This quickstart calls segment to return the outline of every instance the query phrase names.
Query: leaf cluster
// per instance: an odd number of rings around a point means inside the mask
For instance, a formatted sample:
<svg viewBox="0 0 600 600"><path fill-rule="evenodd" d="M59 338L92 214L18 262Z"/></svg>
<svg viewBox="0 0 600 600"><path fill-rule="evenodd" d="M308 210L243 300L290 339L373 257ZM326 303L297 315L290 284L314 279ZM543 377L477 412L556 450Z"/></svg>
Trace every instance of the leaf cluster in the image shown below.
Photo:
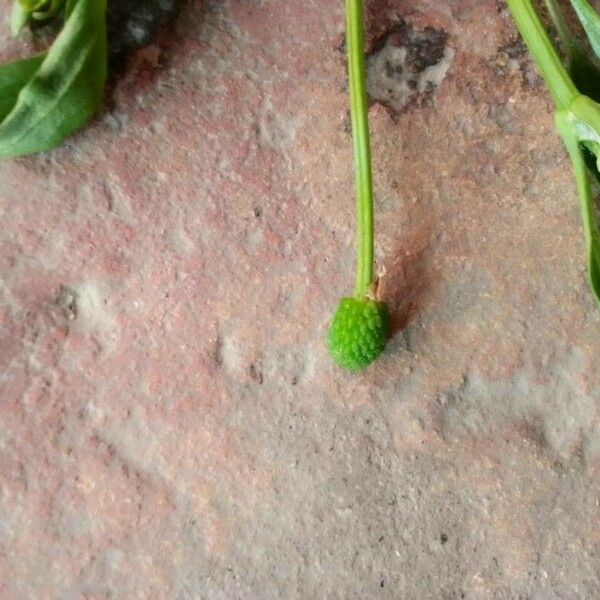
<svg viewBox="0 0 600 600"><path fill-rule="evenodd" d="M11 22L12 31L17 34L26 26L36 22L62 19L62 25L59 34L46 52L0 66L0 158L8 158L35 153L55 147L76 130L83 126L96 111L102 99L107 68L106 15L106 0L17 0L14 5Z"/></svg>

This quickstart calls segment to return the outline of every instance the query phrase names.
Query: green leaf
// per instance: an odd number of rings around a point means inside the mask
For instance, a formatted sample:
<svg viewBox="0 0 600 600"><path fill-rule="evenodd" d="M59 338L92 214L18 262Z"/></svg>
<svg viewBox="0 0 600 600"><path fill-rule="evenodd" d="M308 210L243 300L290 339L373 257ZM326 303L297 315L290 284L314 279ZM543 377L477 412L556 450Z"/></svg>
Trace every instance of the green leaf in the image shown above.
<svg viewBox="0 0 600 600"><path fill-rule="evenodd" d="M18 0L19 4L22 6L23 10L30 13L36 11L42 10L50 4L49 0Z"/></svg>
<svg viewBox="0 0 600 600"><path fill-rule="evenodd" d="M13 108L16 102L20 91L33 77L38 70L45 57L45 53L33 57L20 60L4 65L0 65L0 121L6 117Z"/></svg>
<svg viewBox="0 0 600 600"><path fill-rule="evenodd" d="M46 6L44 10L37 10L32 13L32 17L37 20L46 20L51 18L57 15L62 8L66 0L51 0L51 2Z"/></svg>
<svg viewBox="0 0 600 600"><path fill-rule="evenodd" d="M11 33L15 36L19 35L22 30L29 21L30 17L30 13L24 10L18 0L14 2L10 19L10 25Z"/></svg>
<svg viewBox="0 0 600 600"><path fill-rule="evenodd" d="M571 4L577 15L585 31L589 41L597 57L600 58L600 16L587 0L571 0Z"/></svg>
<svg viewBox="0 0 600 600"><path fill-rule="evenodd" d="M562 137L570 157L577 185L581 208L581 212L585 236L588 264L588 277L591 288L597 302L600 306L600 236L586 162L577 135L577 128L573 126L572 116L566 111L558 111L556 115L556 126Z"/></svg>
<svg viewBox="0 0 600 600"><path fill-rule="evenodd" d="M102 99L107 67L106 32L106 0L69 0L65 14L66 20L63 28L31 79L22 87L10 112L0 124L0 157L14 157L47 150L57 145L73 132L85 124L97 109ZM7 77L3 85L10 88Z"/></svg>

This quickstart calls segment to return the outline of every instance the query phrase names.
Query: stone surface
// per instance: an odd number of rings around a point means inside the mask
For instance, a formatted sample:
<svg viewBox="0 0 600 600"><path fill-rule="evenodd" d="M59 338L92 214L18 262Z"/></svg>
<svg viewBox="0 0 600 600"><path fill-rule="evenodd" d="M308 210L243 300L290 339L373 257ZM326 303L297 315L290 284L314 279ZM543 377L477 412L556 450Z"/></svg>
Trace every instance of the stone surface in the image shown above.
<svg viewBox="0 0 600 600"><path fill-rule="evenodd" d="M582 234L572 174L552 123L551 103L519 42L502 3L494 0L372 0L368 5L370 50L396 28L443 32L443 56L453 57L436 84L396 112L377 102L371 108L377 205L378 259L397 331L381 359L362 375L349 375L332 366L323 340L330 314L353 284L353 188L343 49L343 3L332 0L191 0L184 3L173 25L129 59L109 90L102 114L55 152L0 165L0 599L68 598L339 599L590 599L600 597L600 314L586 286ZM10 41L3 26L1 58L28 52L28 40ZM0 3L4 26L11 2Z"/></svg>

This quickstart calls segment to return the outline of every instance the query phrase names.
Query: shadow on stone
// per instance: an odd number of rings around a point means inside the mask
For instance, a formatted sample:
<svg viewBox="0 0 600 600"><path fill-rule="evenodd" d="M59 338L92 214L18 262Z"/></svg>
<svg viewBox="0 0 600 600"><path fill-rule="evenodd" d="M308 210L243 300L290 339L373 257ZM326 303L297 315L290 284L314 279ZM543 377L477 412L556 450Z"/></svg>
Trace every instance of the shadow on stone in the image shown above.
<svg viewBox="0 0 600 600"><path fill-rule="evenodd" d="M124 62L130 53L154 42L160 32L174 22L185 3L184 0L109 0L108 7L108 30L109 64L111 71L118 72L122 70Z"/></svg>
<svg viewBox="0 0 600 600"><path fill-rule="evenodd" d="M423 309L430 289L431 279L430 258L431 254L430 239L430 232L421 230L410 236L404 238L394 253L391 264L388 263L387 271L383 280L383 287L382 294L390 309L391 317L392 336L404 330Z"/></svg>

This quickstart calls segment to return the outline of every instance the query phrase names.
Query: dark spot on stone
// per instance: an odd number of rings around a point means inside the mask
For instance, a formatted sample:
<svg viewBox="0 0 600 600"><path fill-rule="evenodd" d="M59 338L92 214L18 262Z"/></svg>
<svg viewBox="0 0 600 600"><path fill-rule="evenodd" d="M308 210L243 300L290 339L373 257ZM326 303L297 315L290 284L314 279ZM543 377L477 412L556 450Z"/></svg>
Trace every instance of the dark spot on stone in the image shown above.
<svg viewBox="0 0 600 600"><path fill-rule="evenodd" d="M394 64L390 61L386 61L385 66L386 73L388 77L393 78L402 75L404 70L403 66L398 64Z"/></svg>
<svg viewBox="0 0 600 600"><path fill-rule="evenodd" d="M505 53L509 58L513 59L517 59L521 58L525 56L527 52L526 47L521 39L514 41L510 42L499 48L499 52Z"/></svg>
<svg viewBox="0 0 600 600"><path fill-rule="evenodd" d="M448 542L448 538L447 534L443 533L441 533L440 537L440 541L442 545L446 544L447 540Z"/></svg>
<svg viewBox="0 0 600 600"><path fill-rule="evenodd" d="M256 207L253 209L253 213L256 218L258 218L262 216L262 210L260 207Z"/></svg>
<svg viewBox="0 0 600 600"><path fill-rule="evenodd" d="M427 27L421 31L415 30L403 20L374 41L372 50L369 55L379 52L387 45L397 48L405 48L407 53L405 61L406 68L413 73L420 73L428 67L437 64L443 57L448 38L447 32L443 30L437 30L432 27ZM403 70L396 71L397 67L390 65L396 74L401 74Z"/></svg>
<svg viewBox="0 0 600 600"><path fill-rule="evenodd" d="M381 580L380 585L381 588L384 588L385 584L385 581L383 580Z"/></svg>
<svg viewBox="0 0 600 600"><path fill-rule="evenodd" d="M349 111L347 111L344 121L344 131L347 135L351 135L352 131L351 116Z"/></svg>
<svg viewBox="0 0 600 600"><path fill-rule="evenodd" d="M434 90L442 81L451 63L454 51L448 47L448 35L446 31L428 27L418 31L405 21L401 21L385 31L373 41L366 61L368 94L371 101L379 103L398 113L407 106L416 105L425 105ZM429 69L434 66L439 68Z"/></svg>
<svg viewBox="0 0 600 600"><path fill-rule="evenodd" d="M292 387L293 386L297 385L298 381L298 376L293 376L290 383L291 383Z"/></svg>
<svg viewBox="0 0 600 600"><path fill-rule="evenodd" d="M513 40L498 48L498 52L493 62L493 65L498 76L504 76L513 72L517 69L521 74L525 83L530 87L538 87L542 85L542 80L523 42L520 38Z"/></svg>
<svg viewBox="0 0 600 600"><path fill-rule="evenodd" d="M421 34L416 36L413 40L409 40L408 48L407 65L412 71L417 73L422 72L425 68L437 64L443 57L448 35L445 31L436 30L431 27L427 27Z"/></svg>
<svg viewBox="0 0 600 600"><path fill-rule="evenodd" d="M78 295L75 290L65 285L61 285L59 292L54 302L57 307L62 311L64 317L69 320L74 320L77 316L77 301Z"/></svg>
<svg viewBox="0 0 600 600"><path fill-rule="evenodd" d="M252 363L249 368L249 374L252 381L260 385L264 384L263 383L263 377L262 368L257 363Z"/></svg>
<svg viewBox="0 0 600 600"><path fill-rule="evenodd" d="M223 363L223 339L221 335L217 334L214 347L213 356L214 361L216 366L220 367Z"/></svg>

